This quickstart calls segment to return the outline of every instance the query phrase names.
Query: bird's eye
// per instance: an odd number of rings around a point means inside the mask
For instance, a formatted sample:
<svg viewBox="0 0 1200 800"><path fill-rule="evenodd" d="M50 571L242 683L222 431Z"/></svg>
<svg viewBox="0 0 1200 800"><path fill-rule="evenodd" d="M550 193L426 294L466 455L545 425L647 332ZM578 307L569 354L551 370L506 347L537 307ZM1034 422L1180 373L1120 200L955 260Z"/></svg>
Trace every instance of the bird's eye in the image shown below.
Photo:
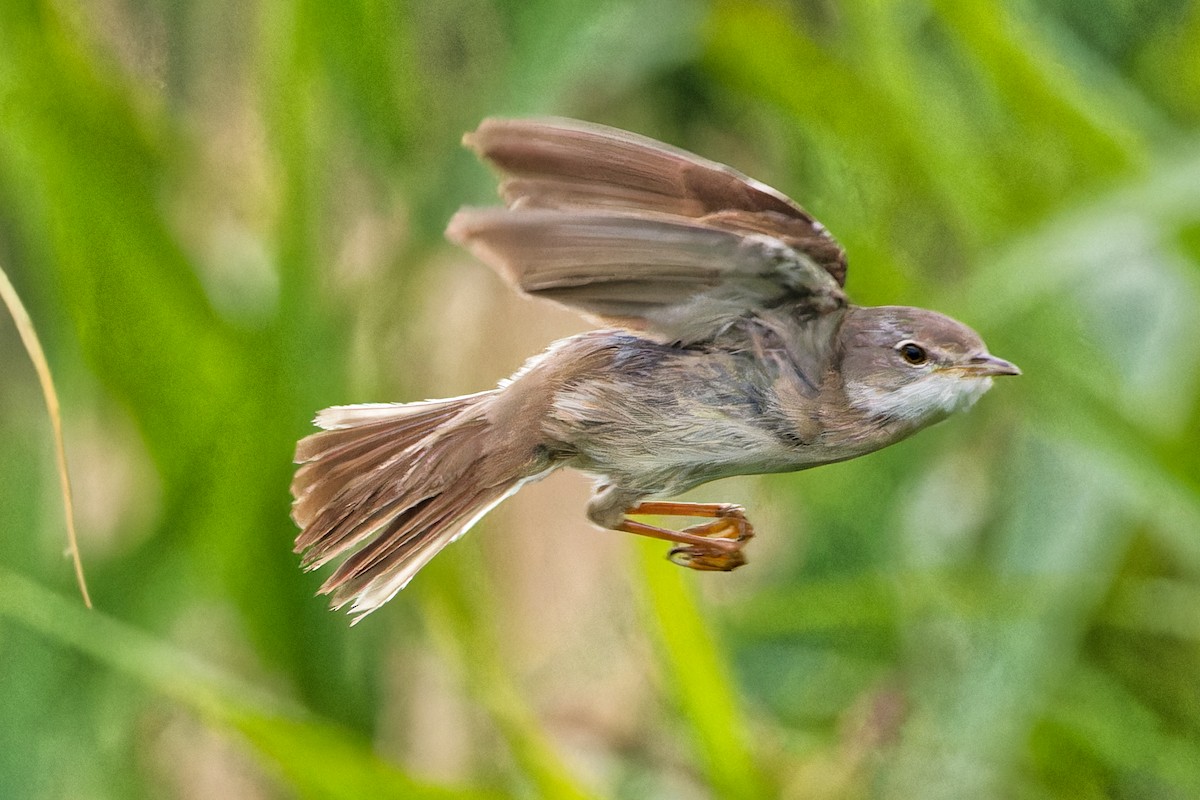
<svg viewBox="0 0 1200 800"><path fill-rule="evenodd" d="M926 350L920 346L912 342L904 342L897 347L897 349L904 360L911 365L921 365L927 362L928 358L928 354Z"/></svg>

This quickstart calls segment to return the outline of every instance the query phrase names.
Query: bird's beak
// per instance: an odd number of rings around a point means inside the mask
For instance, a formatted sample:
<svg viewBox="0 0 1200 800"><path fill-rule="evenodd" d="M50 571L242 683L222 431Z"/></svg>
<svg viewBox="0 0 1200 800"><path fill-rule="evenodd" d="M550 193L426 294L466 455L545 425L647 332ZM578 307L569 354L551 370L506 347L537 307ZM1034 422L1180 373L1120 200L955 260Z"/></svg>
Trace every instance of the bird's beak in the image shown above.
<svg viewBox="0 0 1200 800"><path fill-rule="evenodd" d="M1021 374L1021 370L1013 363L989 354L985 354L971 359L963 368L966 373L976 376L1015 376Z"/></svg>

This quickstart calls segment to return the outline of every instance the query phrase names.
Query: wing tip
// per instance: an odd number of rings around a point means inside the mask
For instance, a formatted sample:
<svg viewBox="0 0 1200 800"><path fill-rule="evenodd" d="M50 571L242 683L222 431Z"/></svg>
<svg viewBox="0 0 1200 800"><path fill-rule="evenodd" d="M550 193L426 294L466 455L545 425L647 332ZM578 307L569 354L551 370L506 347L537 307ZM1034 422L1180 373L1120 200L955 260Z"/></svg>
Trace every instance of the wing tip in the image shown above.
<svg viewBox="0 0 1200 800"><path fill-rule="evenodd" d="M489 160L489 152L498 134L516 127L520 127L525 120L489 116L482 119L474 131L467 132L462 136L461 143L464 147L475 153L478 157L484 160Z"/></svg>
<svg viewBox="0 0 1200 800"><path fill-rule="evenodd" d="M470 215L471 209L463 208L453 214L446 227L444 233L445 238L452 243L466 248L469 237L467 230L469 224L467 218Z"/></svg>

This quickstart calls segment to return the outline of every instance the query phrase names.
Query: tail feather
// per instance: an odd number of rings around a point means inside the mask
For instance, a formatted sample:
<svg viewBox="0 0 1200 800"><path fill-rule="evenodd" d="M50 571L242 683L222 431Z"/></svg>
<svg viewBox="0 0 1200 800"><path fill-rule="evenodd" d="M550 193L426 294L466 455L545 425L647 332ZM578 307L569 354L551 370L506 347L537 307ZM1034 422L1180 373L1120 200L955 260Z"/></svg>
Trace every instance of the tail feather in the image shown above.
<svg viewBox="0 0 1200 800"><path fill-rule="evenodd" d="M351 612L359 615L355 621L389 600L399 591L446 545L459 538L490 510L511 495L532 478L523 478L506 487L478 493L463 505L469 506L464 513L449 512L439 518L422 532L415 532L396 540L398 544L385 554L380 554L373 569L387 576L386 580L368 580L364 575L346 575L342 584L325 590L333 593L333 604L336 609L353 600Z"/></svg>
<svg viewBox="0 0 1200 800"><path fill-rule="evenodd" d="M351 466L369 468L372 459L366 458L359 464L350 464L355 457L375 455L376 460L383 460L397 451L397 446L415 443L472 403L491 391L467 396L405 404L368 404L356 406L337 406L321 411L314 422L325 431L304 438L297 446L295 461L302 465L296 474L291 487L293 495L299 498L318 480L328 485L331 477L328 473L330 462L336 462L336 468L351 475L357 474ZM296 508L292 514L301 525L307 524L304 509Z"/></svg>
<svg viewBox="0 0 1200 800"><path fill-rule="evenodd" d="M369 576L391 571L419 560L422 567L440 547L427 554L428 558L421 558L424 544L430 544L429 540L420 541L427 531L442 530L457 537L462 532L455 522L484 503L487 496L496 493L496 489L480 490L465 488L424 498L394 518L381 535L375 538L347 559L322 587L322 591L334 593L334 604L344 603L359 594L371 580Z"/></svg>
<svg viewBox="0 0 1200 800"><path fill-rule="evenodd" d="M403 405L336 406L318 414L317 424L327 429L299 442L296 459L301 465L292 484L294 520L303 528L295 543L305 568L315 569L341 556L348 556L319 590L331 596L334 609L352 602L356 621L394 596L445 545L462 535L474 522L540 470L534 459L497 451L503 439L494 436L480 403L497 390L463 397Z"/></svg>
<svg viewBox="0 0 1200 800"><path fill-rule="evenodd" d="M310 546L313 521L349 483L382 467L409 447L427 436L488 392L460 397L406 404L374 404L332 407L319 413L314 423L327 430L306 437L298 443L294 461L300 465L291 484L291 492L294 498L292 516L295 522L306 530L296 542L297 553Z"/></svg>
<svg viewBox="0 0 1200 800"><path fill-rule="evenodd" d="M381 563L382 556L393 551L405 552L413 539L454 520L441 517L449 510L472 507L469 492L485 482L472 463L482 455L479 447L466 445L480 443L486 430L480 420L469 420L424 443L412 453L402 452L384 469L358 477L343 490L339 503L327 509L313 527L326 532L320 541L305 554L305 566L316 568L370 538L369 542L347 559L322 588L322 592L332 592L351 578L377 575L387 567Z"/></svg>

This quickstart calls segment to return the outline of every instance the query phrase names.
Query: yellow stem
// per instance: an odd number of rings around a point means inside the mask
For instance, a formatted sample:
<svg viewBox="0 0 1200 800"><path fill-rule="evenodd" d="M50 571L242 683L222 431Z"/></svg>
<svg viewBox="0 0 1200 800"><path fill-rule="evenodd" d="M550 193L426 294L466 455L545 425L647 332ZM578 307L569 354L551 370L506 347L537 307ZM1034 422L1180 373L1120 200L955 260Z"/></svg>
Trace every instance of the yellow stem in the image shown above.
<svg viewBox="0 0 1200 800"><path fill-rule="evenodd" d="M29 315L2 267L0 267L0 295L12 316L19 335L37 373L52 427L55 442L57 466L64 506L68 543L68 551L73 561L76 578L85 605L90 609L92 605L84 574L75 526L72 495L67 465L59 402L47 360Z"/></svg>

